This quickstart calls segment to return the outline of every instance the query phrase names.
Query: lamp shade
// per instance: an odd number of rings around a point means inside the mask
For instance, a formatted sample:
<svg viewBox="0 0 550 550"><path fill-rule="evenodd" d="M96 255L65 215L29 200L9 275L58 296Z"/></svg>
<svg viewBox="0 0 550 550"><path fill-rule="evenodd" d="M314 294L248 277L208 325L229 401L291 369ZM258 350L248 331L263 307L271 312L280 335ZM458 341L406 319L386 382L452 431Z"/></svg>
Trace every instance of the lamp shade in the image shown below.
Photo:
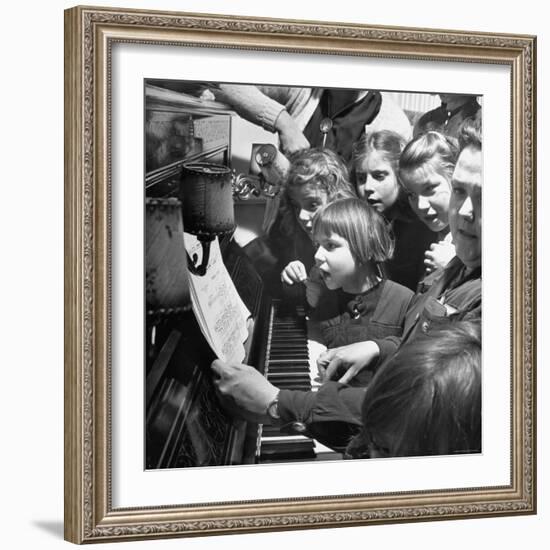
<svg viewBox="0 0 550 550"><path fill-rule="evenodd" d="M199 236L212 236L230 232L234 227L234 215L232 191L233 174L231 169L225 166L206 162L183 163L180 190L180 195L183 205L183 214L185 231Z"/></svg>

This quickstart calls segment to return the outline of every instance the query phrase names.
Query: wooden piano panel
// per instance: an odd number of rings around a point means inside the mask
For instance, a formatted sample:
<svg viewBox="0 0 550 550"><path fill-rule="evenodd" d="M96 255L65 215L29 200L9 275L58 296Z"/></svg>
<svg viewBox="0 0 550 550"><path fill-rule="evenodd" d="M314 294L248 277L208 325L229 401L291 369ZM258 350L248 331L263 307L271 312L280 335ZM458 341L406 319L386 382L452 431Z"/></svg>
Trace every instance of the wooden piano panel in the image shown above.
<svg viewBox="0 0 550 550"><path fill-rule="evenodd" d="M147 394L150 398L147 407L146 468L173 468L240 463L247 460L243 458L246 426L244 422L233 418L223 410L219 404L211 378L210 365L214 356L201 333L192 311L171 318L163 318L157 329L166 344L170 345L168 360L164 359L164 372L159 376L156 371L162 367L163 351L161 343L157 343L156 362L149 360L151 366L147 376ZM250 311L255 313L255 321L250 327L250 336L246 346L247 352L246 362L253 364L263 364L265 351L266 313L270 305L262 290L262 283L249 261L234 243L225 243L222 252L226 265L240 295ZM159 320L152 318L149 323Z"/></svg>
<svg viewBox="0 0 550 550"><path fill-rule="evenodd" d="M205 466L255 462L262 453L258 451L259 432L257 425L246 424L226 413L219 404L211 377L210 366L214 356L202 335L190 307L175 307L170 315L158 304L147 308L146 385L146 441L145 464L147 469ZM151 86L146 86L146 196L161 202L172 196L179 197L179 185L185 185L181 178L181 168L184 161L206 160L230 165L231 115L224 106L210 105L207 109L196 106L196 99L173 91ZM263 371L266 361L268 335L272 328L269 324L271 301L265 294L262 282L249 260L235 244L226 236L221 243L222 257L237 290L255 320L249 328L245 361ZM294 362L301 359L303 372L273 381L278 386L305 389L311 387L307 378L307 336L302 316L298 323L301 329L301 351L295 354ZM263 455L275 461L285 460L279 453L281 445L264 445ZM288 440L281 446L292 450L285 457L291 460L299 458L294 449L305 446ZM310 439L300 459L314 459ZM277 369L275 355L271 360L273 374ZM171 258L177 264L186 260Z"/></svg>
<svg viewBox="0 0 550 550"><path fill-rule="evenodd" d="M160 304L148 304L146 360L146 441L145 464L147 468L176 468L226 464L241 460L244 432L243 422L234 420L219 406L210 373L210 364L214 356L202 335L190 307L172 308L172 313ZM228 165L230 161L231 115L226 106L212 102L202 102L193 93L180 93L163 87L163 81L146 84L145 93L146 170L145 183L146 197L163 201L168 197L179 197L179 187L186 184L181 178L182 164L188 161L205 161ZM226 241L222 246L222 252L229 266L229 272L240 281L241 288L245 289L243 298L249 309L260 312L261 280L248 280L245 286L240 280L246 277L246 267ZM168 260L174 265L179 265L187 259L179 256Z"/></svg>

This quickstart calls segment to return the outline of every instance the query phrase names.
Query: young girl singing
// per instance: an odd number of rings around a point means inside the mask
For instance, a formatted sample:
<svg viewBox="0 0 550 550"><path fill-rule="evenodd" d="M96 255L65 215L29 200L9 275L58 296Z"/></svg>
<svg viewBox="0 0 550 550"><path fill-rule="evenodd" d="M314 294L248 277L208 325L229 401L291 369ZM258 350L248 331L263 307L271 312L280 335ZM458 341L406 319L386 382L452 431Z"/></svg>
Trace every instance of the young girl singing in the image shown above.
<svg viewBox="0 0 550 550"><path fill-rule="evenodd" d="M385 220L375 209L360 199L348 198L329 203L319 211L313 220L313 237L318 246L315 256L316 267L324 284L330 290L340 289L355 297L347 303L346 312L320 323L324 344L330 347L337 347L378 337L401 336L405 314L413 295L412 291L401 285L382 277L380 265L392 257L393 242ZM309 305L315 302L314 282L307 281ZM370 379L370 371L364 377ZM369 380L361 380L361 385Z"/></svg>
<svg viewBox="0 0 550 550"><path fill-rule="evenodd" d="M354 197L355 193L349 179L348 171L340 157L329 149L307 149L290 157L291 163L285 186L286 212L283 205L281 218L284 226L281 231L286 237L286 243L282 238L279 244L281 257L289 260L281 271L281 281L287 285L291 285L305 281L314 262L315 248L313 244L312 221L317 211L330 202L343 198ZM305 241L300 249L297 245L299 240Z"/></svg>
<svg viewBox="0 0 550 550"><path fill-rule="evenodd" d="M392 259L385 265L389 278L415 291L419 281L425 276L424 253L437 238L417 217L409 205L405 191L400 183L398 165L401 154L406 144L402 136L390 131L382 130L366 134L355 146L352 167L352 177L359 197L365 200L386 218L390 222L395 240L395 249Z"/></svg>
<svg viewBox="0 0 550 550"><path fill-rule="evenodd" d="M335 153L328 149L305 149L289 157L290 167L283 190L278 215L268 234L253 241L244 248L245 252L252 260L266 287L268 293L297 304L305 303L304 283L313 265L315 251L311 231L311 221L317 210L327 203L339 198L356 196L349 179L348 171L342 160Z"/></svg>

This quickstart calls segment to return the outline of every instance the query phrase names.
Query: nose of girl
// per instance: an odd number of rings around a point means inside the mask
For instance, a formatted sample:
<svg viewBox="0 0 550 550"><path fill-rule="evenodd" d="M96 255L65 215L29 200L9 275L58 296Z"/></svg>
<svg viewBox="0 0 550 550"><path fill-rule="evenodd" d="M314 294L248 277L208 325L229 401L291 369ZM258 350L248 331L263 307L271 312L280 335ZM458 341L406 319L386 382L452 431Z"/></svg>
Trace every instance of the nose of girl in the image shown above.
<svg viewBox="0 0 550 550"><path fill-rule="evenodd" d="M419 195L417 201L418 209L421 210L427 210L430 208L430 204L426 197Z"/></svg>
<svg viewBox="0 0 550 550"><path fill-rule="evenodd" d="M371 175L367 175L367 177L364 185L365 189L365 193L367 198L373 193L374 193L376 185L376 181Z"/></svg>
<svg viewBox="0 0 550 550"><path fill-rule="evenodd" d="M324 250L322 246L319 246L314 256L314 258L316 262L317 265L321 265L324 261Z"/></svg>
<svg viewBox="0 0 550 550"><path fill-rule="evenodd" d="M306 227L310 228L312 224L312 214L306 210L302 209L301 209L298 216L300 220Z"/></svg>
<svg viewBox="0 0 550 550"><path fill-rule="evenodd" d="M367 183L363 183L363 184L358 186L357 188L357 192L358 196L362 199L369 199L374 192L373 188L369 187Z"/></svg>

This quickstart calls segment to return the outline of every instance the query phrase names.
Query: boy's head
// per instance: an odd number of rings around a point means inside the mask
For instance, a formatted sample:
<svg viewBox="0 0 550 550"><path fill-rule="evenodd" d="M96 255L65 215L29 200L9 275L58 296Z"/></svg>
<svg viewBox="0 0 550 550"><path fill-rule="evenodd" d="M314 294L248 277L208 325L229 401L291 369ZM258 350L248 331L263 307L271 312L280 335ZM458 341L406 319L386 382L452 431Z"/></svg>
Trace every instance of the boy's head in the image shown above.
<svg viewBox="0 0 550 550"><path fill-rule="evenodd" d="M397 456L421 456L481 452L481 330L479 322L463 321L454 323L417 338L400 349L375 375L365 394L362 413L364 424L361 434L350 444L349 455L357 457L368 447L368 457Z"/></svg>

